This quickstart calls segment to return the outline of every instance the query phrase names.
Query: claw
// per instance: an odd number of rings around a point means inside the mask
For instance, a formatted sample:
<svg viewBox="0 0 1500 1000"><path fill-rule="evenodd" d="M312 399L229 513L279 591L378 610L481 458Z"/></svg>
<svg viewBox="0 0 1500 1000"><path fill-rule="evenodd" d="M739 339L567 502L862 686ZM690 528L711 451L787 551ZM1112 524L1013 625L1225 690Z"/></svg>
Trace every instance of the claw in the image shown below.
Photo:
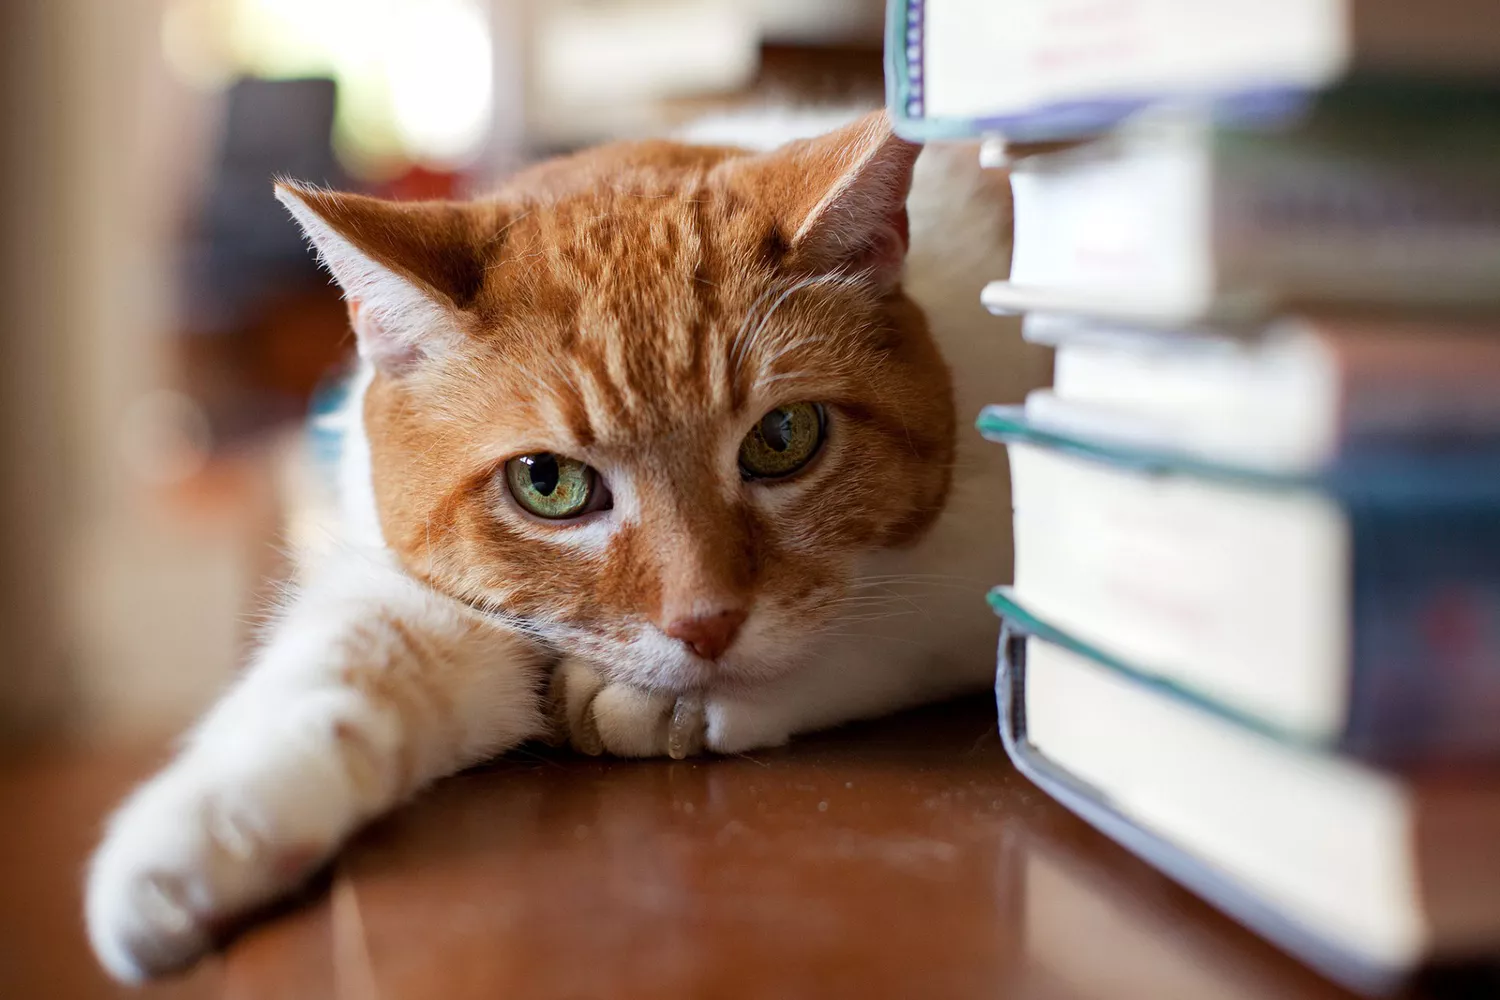
<svg viewBox="0 0 1500 1000"><path fill-rule="evenodd" d="M552 674L549 684L546 716L547 726L540 738L546 744L553 747L568 746L570 729L567 707L567 687L562 670L556 670Z"/></svg>
<svg viewBox="0 0 1500 1000"><path fill-rule="evenodd" d="M257 852L257 838L247 822L229 813L220 805L216 803L206 812L206 824L210 839L232 859L239 862L249 861Z"/></svg>
<svg viewBox="0 0 1500 1000"><path fill-rule="evenodd" d="M598 692L596 690L582 707L579 722L572 734L572 743L575 749L590 756L598 756L603 753L604 747L594 715L594 702Z"/></svg>
<svg viewBox="0 0 1500 1000"><path fill-rule="evenodd" d="M171 933L182 933L193 926L193 916L186 899L186 889L177 877L159 873L147 876L142 882L140 888L144 904L154 913L158 924Z"/></svg>
<svg viewBox="0 0 1500 1000"><path fill-rule="evenodd" d="M669 725L667 746L669 756L673 759L680 760L700 754L704 747L706 724L703 703L699 697L684 696L676 700Z"/></svg>

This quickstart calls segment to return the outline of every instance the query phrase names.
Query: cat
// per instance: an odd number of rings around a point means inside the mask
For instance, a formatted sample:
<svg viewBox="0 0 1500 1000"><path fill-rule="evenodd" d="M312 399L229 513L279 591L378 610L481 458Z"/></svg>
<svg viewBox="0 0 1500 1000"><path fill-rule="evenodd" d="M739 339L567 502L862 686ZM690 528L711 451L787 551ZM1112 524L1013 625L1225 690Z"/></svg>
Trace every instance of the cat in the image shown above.
<svg viewBox="0 0 1500 1000"><path fill-rule="evenodd" d="M969 429L981 403L1016 399L1049 376L1047 356L978 306L977 289L1008 266L1010 217L1004 174L980 171L972 146L918 151L878 111L818 135L767 148L657 140L608 145L525 169L482 202L394 203L283 182L275 189L345 293L359 355L340 475L344 502L339 539L307 569L242 677L191 733L176 759L136 791L110 820L87 877L85 913L95 953L116 978L133 982L190 964L235 919L294 888L354 831L431 781L532 739L553 737L585 752L637 757L739 752L781 744L794 735L989 686L997 628L982 596L1009 571L1009 506L1003 452Z"/></svg>

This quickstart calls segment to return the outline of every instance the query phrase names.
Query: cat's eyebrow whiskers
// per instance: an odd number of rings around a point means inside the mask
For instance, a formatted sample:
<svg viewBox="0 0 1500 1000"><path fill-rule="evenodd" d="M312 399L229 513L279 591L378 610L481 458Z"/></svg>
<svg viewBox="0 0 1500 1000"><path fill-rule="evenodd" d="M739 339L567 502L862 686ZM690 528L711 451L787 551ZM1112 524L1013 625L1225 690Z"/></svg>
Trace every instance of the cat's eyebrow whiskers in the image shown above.
<svg viewBox="0 0 1500 1000"><path fill-rule="evenodd" d="M815 336L810 338L800 339L794 339L781 347L769 357L762 360L760 367L763 376L781 357L798 348L827 342L833 339L827 336Z"/></svg>
<svg viewBox="0 0 1500 1000"><path fill-rule="evenodd" d="M816 286L831 285L838 287L852 287L867 279L864 272L852 273L845 271L838 271L828 274L816 275L798 280L782 290L768 308L756 320L755 313L761 303L770 295L775 293L775 288L762 294L751 307L731 346L731 371L734 376L739 377L744 362L776 312L796 293ZM755 322L754 329L746 335L746 331L751 322Z"/></svg>
<svg viewBox="0 0 1500 1000"><path fill-rule="evenodd" d="M549 370L560 380L570 388L580 401L584 401L584 395L581 388L573 378L562 361L556 354L551 354ZM535 381L535 376L531 376Z"/></svg>
<svg viewBox="0 0 1500 1000"><path fill-rule="evenodd" d="M786 372L759 378L756 381L756 385L763 388L782 381L804 379L809 380L813 378L812 374L805 372Z"/></svg>
<svg viewBox="0 0 1500 1000"><path fill-rule="evenodd" d="M744 343L744 338L748 328L755 318L762 304L779 291L774 285L760 294L747 311L739 328L730 343L730 369L731 375L738 375Z"/></svg>

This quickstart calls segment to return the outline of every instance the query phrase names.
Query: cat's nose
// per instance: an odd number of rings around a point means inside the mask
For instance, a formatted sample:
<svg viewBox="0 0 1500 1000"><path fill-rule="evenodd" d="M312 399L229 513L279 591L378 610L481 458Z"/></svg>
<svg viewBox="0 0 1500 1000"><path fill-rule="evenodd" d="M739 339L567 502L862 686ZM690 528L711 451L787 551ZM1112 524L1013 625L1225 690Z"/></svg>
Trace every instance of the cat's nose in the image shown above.
<svg viewBox="0 0 1500 1000"><path fill-rule="evenodd" d="M709 614L677 619L669 623L664 630L665 634L681 641L697 655L707 660L715 660L731 646L747 616L744 610L732 609Z"/></svg>

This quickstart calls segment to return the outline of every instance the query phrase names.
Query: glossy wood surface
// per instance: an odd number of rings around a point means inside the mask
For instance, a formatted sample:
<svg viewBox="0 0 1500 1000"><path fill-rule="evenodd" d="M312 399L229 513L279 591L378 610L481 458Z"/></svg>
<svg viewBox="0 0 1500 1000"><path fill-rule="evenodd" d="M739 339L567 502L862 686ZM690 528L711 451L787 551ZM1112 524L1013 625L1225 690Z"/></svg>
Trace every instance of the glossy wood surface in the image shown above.
<svg viewBox="0 0 1500 1000"><path fill-rule="evenodd" d="M220 995L221 962L213 956L186 974L143 987L129 988L111 982L89 952L84 933L82 891L88 856L96 844L106 815L134 785L164 763L169 748L155 744L143 747L59 745L8 747L0 758L0 1000L203 1000Z"/></svg>
<svg viewBox="0 0 1500 1000"><path fill-rule="evenodd" d="M626 763L529 752L445 782L358 838L311 901L234 942L224 964L224 992L231 997L473 997L750 998L895 997L1304 1000L1347 996L1153 872L1067 814L1012 770L994 733L994 706L980 697L796 742L789 748L738 758Z"/></svg>

